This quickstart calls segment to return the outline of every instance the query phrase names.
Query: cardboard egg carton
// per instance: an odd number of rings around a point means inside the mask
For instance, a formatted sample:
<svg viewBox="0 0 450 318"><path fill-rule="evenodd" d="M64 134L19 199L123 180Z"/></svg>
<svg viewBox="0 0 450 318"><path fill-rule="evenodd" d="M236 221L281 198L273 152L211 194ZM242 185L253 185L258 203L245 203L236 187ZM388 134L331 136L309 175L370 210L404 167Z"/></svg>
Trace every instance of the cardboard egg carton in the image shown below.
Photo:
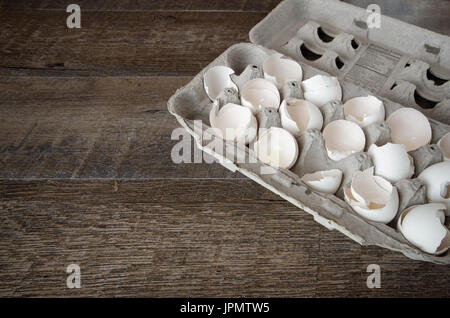
<svg viewBox="0 0 450 318"><path fill-rule="evenodd" d="M290 170L272 168L257 160L250 147L223 140L224 146L219 152L211 141L218 137L208 134L209 116L212 105L203 87L203 75L210 68L220 65L228 66L236 72L232 79L239 89L250 79L263 77L262 64L267 57L279 51L302 64L304 80L319 74L337 76L342 87L344 102L356 96L374 95L384 102L387 117L401 107L410 106L420 110L429 117L433 135L431 144L409 153L414 159L416 175L432 164L442 161L442 154L436 144L440 138L450 131L450 111L448 103L448 82L438 89L416 74L405 73L405 65L424 70L429 64L441 74L450 74L450 38L388 18L382 17L381 30L373 30L363 27L368 15L366 10L333 0L316 1L298 0L289 0L283 2L250 32L251 43L240 43L229 48L203 70L187 85L176 92L168 101L168 109L194 138L199 148L213 156L223 165L234 172L238 171L312 215L316 221L331 230L336 229L362 245L375 245L400 252L412 259L450 265L450 252L437 256L425 253L410 244L395 228L395 220L388 225L369 221L356 214L344 200L343 189L350 181L354 173L374 165L366 152L356 153L340 161L334 161L328 158L321 132L313 129L307 131L297 138L300 150L298 161ZM300 180L304 174L337 168L343 171L343 180L336 195L328 195L311 190ZM425 186L415 178L395 183L400 199L399 213L408 207L426 203ZM404 94L392 93L393 82L401 87L407 83L419 87L422 95L425 90L428 98L443 99L435 112L433 108L423 109L418 105L410 105ZM363 129L368 143L382 145L390 141L390 133L386 122L379 122ZM330 122L344 117L342 103L334 101L320 107L324 120L324 127ZM277 112L265 110L258 114L259 128L280 127L280 120ZM302 98L302 92L297 82L289 82L280 90L282 98L293 97ZM231 88L219 95L219 103L239 102L239 93ZM302 45L322 56L312 61L303 55ZM397 33L404 33L400 42ZM383 28L389 28L389 37ZM427 51L427 46L435 48ZM327 32L326 36L318 33Z"/></svg>

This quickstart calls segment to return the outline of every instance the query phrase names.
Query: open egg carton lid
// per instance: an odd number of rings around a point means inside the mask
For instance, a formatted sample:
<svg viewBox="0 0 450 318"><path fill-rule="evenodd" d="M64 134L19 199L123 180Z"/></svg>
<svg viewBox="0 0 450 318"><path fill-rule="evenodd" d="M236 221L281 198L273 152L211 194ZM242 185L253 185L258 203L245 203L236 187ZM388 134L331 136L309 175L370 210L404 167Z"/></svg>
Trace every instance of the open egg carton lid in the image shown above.
<svg viewBox="0 0 450 318"><path fill-rule="evenodd" d="M375 245L399 252L412 259L450 265L450 252L437 256L422 251L407 241L396 229L395 224L400 212L411 206L426 203L424 185L416 179L403 180L395 184L400 196L399 211L396 218L388 225L367 220L356 213L344 200L344 187L350 183L355 172L364 170L374 165L366 152L357 153L339 161L330 160L327 155L322 134L319 130L309 130L296 138L300 148L299 159L291 169L278 168L275 173L268 173L272 168L253 157L254 153L247 146L224 140L225 146L220 152L211 141L218 137L209 134L209 117L213 104L205 91L203 79L206 72L216 66L227 66L235 71L233 80L240 89L242 85L260 71L266 58L274 54L281 53L299 62L303 70L303 80L320 74L336 76L341 84L343 101L360 96L374 95L384 102L386 117L404 106L417 108L428 117L432 130L431 144L423 147L411 154L416 162L415 177L427 167L442 160L442 155L436 143L450 131L449 82L445 81L450 63L450 38L382 16L380 31L368 29L366 21L369 14L366 10L334 0L313 1L303 0L288 0L283 2L250 31L250 40L256 44L240 43L232 46L201 71L191 82L177 91L168 102L169 110L193 137L198 147L215 158L225 167L235 172L239 172L312 215L316 221L331 230L335 229L362 245ZM343 171L343 180L336 195L325 194L312 190L301 180L305 173L336 168ZM375 141L380 136L379 132L386 128L386 123L382 122L376 131L364 130L367 140ZM422 108L416 101L418 94L429 102L436 101L432 108ZM336 119L331 112L324 115L324 125ZM281 96L291 96L284 86ZM271 126L270 118L263 125ZM397 40L394 33L402 34Z"/></svg>
<svg viewBox="0 0 450 318"><path fill-rule="evenodd" d="M430 118L450 125L450 37L443 35L384 16L375 18L372 11L335 0L286 0L281 3L267 16L250 31L250 39L252 43L276 50L290 57L317 67L345 81L351 82L367 89L372 93L418 110Z"/></svg>

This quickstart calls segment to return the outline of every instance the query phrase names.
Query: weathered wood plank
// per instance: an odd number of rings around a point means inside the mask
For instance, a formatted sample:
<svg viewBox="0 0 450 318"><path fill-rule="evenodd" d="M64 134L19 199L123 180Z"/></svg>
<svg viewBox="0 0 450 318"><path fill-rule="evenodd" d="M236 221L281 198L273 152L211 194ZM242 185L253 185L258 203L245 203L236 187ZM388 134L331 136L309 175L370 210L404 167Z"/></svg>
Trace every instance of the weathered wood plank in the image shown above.
<svg viewBox="0 0 450 318"><path fill-rule="evenodd" d="M181 1L175 0L124 0L80 0L76 2L82 10L95 11L156 11L161 10L200 11L254 11L267 12L273 9L282 0L249 0L245 1L239 0L185 0ZM74 2L69 0L33 0L29 1L25 0L16 0L14 1L0 1L0 7L11 9L65 10L67 6Z"/></svg>
<svg viewBox="0 0 450 318"><path fill-rule="evenodd" d="M186 0L182 1L176 0L96 0L80 0L76 2L80 7L82 11L166 11L170 10L187 11L245 11L268 12L275 8L283 0L249 0L245 1L237 0ZM382 13L392 17L410 16L420 20L420 16L434 17L439 18L450 15L450 5L448 1L425 0L398 0L394 2L387 0L379 0L375 3L380 6ZM15 1L2 0L0 3L0 8L20 10L64 10L74 1L66 0L13 0ZM365 8L374 3L372 0L343 0L341 1Z"/></svg>
<svg viewBox="0 0 450 318"><path fill-rule="evenodd" d="M278 198L272 193L248 180L211 180L203 183L197 180L101 181L0 181L0 249L0 296L176 296L180 297L207 296L237 297L290 296L411 296L449 297L450 271L448 267L412 261L397 253L375 247L361 247L341 234L321 228L310 216ZM65 267L72 263L80 264L82 274L82 288L78 290L67 290ZM381 266L382 288L377 290L367 289L367 265L376 263Z"/></svg>
<svg viewBox="0 0 450 318"><path fill-rule="evenodd" d="M66 25L66 13L57 11L1 10L2 31L0 35L0 49L2 56L0 61L1 75L30 75L27 70L34 72L43 70L77 72L93 75L194 75L231 45L239 42L248 41L248 33L252 26L264 17L265 13L245 12L87 12L83 14L81 29L69 29Z"/></svg>
<svg viewBox="0 0 450 318"><path fill-rule="evenodd" d="M89 178L184 178L188 177L209 178L213 177L220 178L238 177L219 165L199 164L175 164L171 159L171 148L180 141L171 139L172 131L180 126L167 111L166 102L176 89L186 84L191 79L186 77L160 77L126 78L109 77L81 78L31 78L17 77L13 78L3 77L0 83L0 125L0 178L70 178L74 177ZM194 146L192 141L191 158L193 162Z"/></svg>

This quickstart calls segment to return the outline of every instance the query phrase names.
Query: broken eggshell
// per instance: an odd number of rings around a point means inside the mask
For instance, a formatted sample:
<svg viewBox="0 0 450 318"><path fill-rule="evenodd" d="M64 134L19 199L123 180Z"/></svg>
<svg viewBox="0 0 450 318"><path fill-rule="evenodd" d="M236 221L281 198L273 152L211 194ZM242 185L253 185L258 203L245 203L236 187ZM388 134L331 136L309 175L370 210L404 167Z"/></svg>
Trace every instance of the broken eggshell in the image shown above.
<svg viewBox="0 0 450 318"><path fill-rule="evenodd" d="M374 175L374 168L372 167L362 172L360 171L356 172L352 179L351 185L343 188L346 202L351 206L353 210L363 217L369 220L386 224L392 221L395 217L398 211L399 201L398 191L390 182L379 176Z"/></svg>
<svg viewBox="0 0 450 318"><path fill-rule="evenodd" d="M254 149L259 160L275 168L282 168L289 169L294 165L298 158L299 152L299 148L296 140L287 130L276 127L271 127L261 133L258 139L254 144Z"/></svg>
<svg viewBox="0 0 450 318"><path fill-rule="evenodd" d="M242 105L251 109L254 114L263 107L269 107L274 108L278 110L280 103L280 94L276 86L271 82L267 80L261 78L257 78L247 82L243 87L241 93L241 101Z"/></svg>
<svg viewBox="0 0 450 318"><path fill-rule="evenodd" d="M335 100L342 100L342 90L339 82L336 77L332 77L321 75L317 75L313 77L302 82L301 86L303 90L305 99L320 107L329 102Z"/></svg>
<svg viewBox="0 0 450 318"><path fill-rule="evenodd" d="M398 144L404 144L408 152L413 151L421 147L430 143L432 138L432 130L428 119L420 112L412 108L400 108L389 116L387 120L391 133L392 142Z"/></svg>
<svg viewBox="0 0 450 318"><path fill-rule="evenodd" d="M442 203L446 205L447 209L447 213L450 212L450 161L445 161L438 163L431 166L422 171L418 177L419 180L423 182L426 186L427 194L427 198L429 202L436 203Z"/></svg>
<svg viewBox="0 0 450 318"><path fill-rule="evenodd" d="M402 144L396 144L388 143L380 147L374 144L371 145L368 152L375 166L375 174L384 178L393 183L395 183L403 179L410 179L414 174L415 168L413 158L408 154L404 145Z"/></svg>
<svg viewBox="0 0 450 318"><path fill-rule="evenodd" d="M439 147L444 157L444 160L449 161L450 161L450 132L449 132L440 139L438 143L438 147Z"/></svg>
<svg viewBox="0 0 450 318"><path fill-rule="evenodd" d="M206 93L211 100L215 101L219 95L224 89L229 88L235 88L238 92L238 87L231 79L231 75L234 74L234 70L228 67L224 66L217 66L210 69L204 74L203 78L204 88Z"/></svg>
<svg viewBox="0 0 450 318"><path fill-rule="evenodd" d="M296 62L278 53L275 53L267 58L263 63L263 67L264 77L268 80L275 84L278 89L281 89L287 82L292 81L296 81L300 82L303 76L303 72L301 66Z"/></svg>
<svg viewBox="0 0 450 318"><path fill-rule="evenodd" d="M354 153L363 151L365 147L365 135L362 129L358 125L353 122L345 120L337 120L328 124L323 131L323 135L328 155L331 159L337 161L345 158Z"/></svg>
<svg viewBox="0 0 450 318"><path fill-rule="evenodd" d="M385 109L382 101L375 97L370 95L364 97L359 97L353 98L347 101L344 105L344 109L345 119L352 121L356 123L363 128L364 128L376 122L384 121L385 117Z"/></svg>
<svg viewBox="0 0 450 318"><path fill-rule="evenodd" d="M428 204L412 206L403 211L398 220L397 227L404 237L412 244L423 251L430 254L439 255L447 251L450 247L450 233L447 227L444 225L445 221L445 216L444 211L446 207L442 204L438 203L430 203Z"/></svg>
<svg viewBox="0 0 450 318"><path fill-rule="evenodd" d="M343 175L342 171L338 169L334 169L326 171L320 171L313 173L309 174L305 174L301 179L304 183L314 190L324 193L331 194L335 194L337 191L341 183Z"/></svg>
<svg viewBox="0 0 450 318"><path fill-rule="evenodd" d="M249 109L240 105L230 103L225 105L219 110L219 105L215 104L210 113L210 123L216 135L223 139L228 140L235 141L239 143L246 144L250 143L255 139L257 132L257 120L256 118Z"/></svg>
<svg viewBox="0 0 450 318"><path fill-rule="evenodd" d="M323 117L321 112L318 107L308 101L294 98L288 98L283 101L280 107L279 111L281 119L282 127L288 131L295 136L298 136L302 133L309 129L316 129L321 130L323 125Z"/></svg>

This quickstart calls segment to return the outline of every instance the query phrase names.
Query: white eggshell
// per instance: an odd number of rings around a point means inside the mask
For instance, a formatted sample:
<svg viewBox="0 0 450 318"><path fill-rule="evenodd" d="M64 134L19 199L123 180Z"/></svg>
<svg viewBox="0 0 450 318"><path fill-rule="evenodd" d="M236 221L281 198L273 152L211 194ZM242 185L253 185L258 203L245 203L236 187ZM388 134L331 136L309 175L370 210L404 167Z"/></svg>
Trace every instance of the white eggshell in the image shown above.
<svg viewBox="0 0 450 318"><path fill-rule="evenodd" d="M231 79L230 75L234 74L234 70L228 67L224 66L217 66L210 69L204 74L203 78L204 88L209 98L213 101L215 101L219 95L224 89L229 88L233 88L238 90L237 86Z"/></svg>
<svg viewBox="0 0 450 318"><path fill-rule="evenodd" d="M329 102L335 100L342 100L342 90L340 85L336 77L330 77L322 75L317 75L313 77L302 82L302 87L305 99L320 107Z"/></svg>
<svg viewBox="0 0 450 318"><path fill-rule="evenodd" d="M387 120L391 133L392 142L398 144L404 144L408 152L413 151L427 144L429 144L432 138L432 132L430 124L427 118L420 112L412 108L400 108L389 116Z"/></svg>
<svg viewBox="0 0 450 318"><path fill-rule="evenodd" d="M210 123L216 134L223 139L235 141L239 143L247 144L255 139L257 132L257 120L256 118L249 109L240 105L229 103L224 106L219 110L219 106L215 104L210 113Z"/></svg>
<svg viewBox="0 0 450 318"><path fill-rule="evenodd" d="M301 66L296 62L283 56L282 54L276 53L267 58L263 63L263 67L264 77L276 85L278 89L281 89L287 82L292 81L296 81L300 82L303 76L303 72Z"/></svg>
<svg viewBox="0 0 450 318"><path fill-rule="evenodd" d="M423 251L432 254L440 255L450 248L450 231L444 226L445 218L444 211L446 207L442 204L436 203L414 206L404 210L398 220L397 228L409 242Z"/></svg>
<svg viewBox="0 0 450 318"><path fill-rule="evenodd" d="M320 171L313 173L309 174L305 174L301 179L303 182L314 190L318 191L323 193L332 194L336 193L341 183L343 175L342 171L338 169L334 169L326 171Z"/></svg>
<svg viewBox="0 0 450 318"><path fill-rule="evenodd" d="M280 95L278 90L276 86L271 82L267 80L261 78L257 78L247 82L242 88L241 97L241 101L242 105L247 107L251 109L255 113L260 109L264 107L269 107L274 108L278 110L280 103Z"/></svg>
<svg viewBox="0 0 450 318"><path fill-rule="evenodd" d="M323 135L328 155L332 160L341 160L354 153L363 151L365 146L366 141L364 132L358 125L353 122L345 120L337 120L328 124L323 131Z"/></svg>
<svg viewBox="0 0 450 318"><path fill-rule="evenodd" d="M375 174L384 178L393 183L397 182L403 179L408 179L413 176L415 168L413 158L408 154L404 145L402 144L396 144L388 143L383 146L379 147L373 143L369 148L368 153L372 159L375 169Z"/></svg>
<svg viewBox="0 0 450 318"><path fill-rule="evenodd" d="M376 122L384 121L385 117L385 109L382 101L377 98L370 95L365 97L359 97L353 98L347 101L344 105L344 109L345 119L352 121L356 123L363 128L368 126Z"/></svg>
<svg viewBox="0 0 450 318"><path fill-rule="evenodd" d="M282 127L288 131L295 136L298 136L302 133L309 129L317 129L321 130L323 125L323 117L321 112L318 107L311 103L307 101L293 98L288 98L282 102L281 106L279 111L281 120Z"/></svg>
<svg viewBox="0 0 450 318"><path fill-rule="evenodd" d="M449 161L450 161L450 132L449 132L439 140L438 145L444 157L444 160Z"/></svg>
<svg viewBox="0 0 450 318"><path fill-rule="evenodd" d="M429 202L436 203L441 203L445 204L450 213L450 161L444 161L439 163L438 163L431 166L422 171L418 177L426 186L427 194L427 198Z"/></svg>
<svg viewBox="0 0 450 318"><path fill-rule="evenodd" d="M362 172L356 172L352 180L350 187L344 187L344 193L346 202L351 206L353 210L363 217L369 220L386 224L392 221L395 217L397 213L399 204L399 198L397 189L388 182L388 181L381 177L373 175L374 168L372 167Z"/></svg>
<svg viewBox="0 0 450 318"><path fill-rule="evenodd" d="M281 128L275 127L271 127L263 132L255 143L254 148L255 151L259 160L273 167L289 169L294 165L297 160L299 153L299 148L296 139L287 131Z"/></svg>

